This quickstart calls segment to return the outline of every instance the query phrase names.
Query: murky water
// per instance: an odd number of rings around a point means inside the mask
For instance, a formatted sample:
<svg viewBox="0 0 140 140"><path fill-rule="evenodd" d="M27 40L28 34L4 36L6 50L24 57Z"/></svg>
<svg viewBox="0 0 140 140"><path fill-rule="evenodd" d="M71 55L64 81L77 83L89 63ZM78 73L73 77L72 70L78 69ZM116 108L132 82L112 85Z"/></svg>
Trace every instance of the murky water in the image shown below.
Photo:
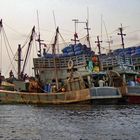
<svg viewBox="0 0 140 140"><path fill-rule="evenodd" d="M24 105L0 105L0 140L140 140L140 105L95 105L97 106L91 105L80 105L76 105L58 106L47 106L47 107Z"/></svg>

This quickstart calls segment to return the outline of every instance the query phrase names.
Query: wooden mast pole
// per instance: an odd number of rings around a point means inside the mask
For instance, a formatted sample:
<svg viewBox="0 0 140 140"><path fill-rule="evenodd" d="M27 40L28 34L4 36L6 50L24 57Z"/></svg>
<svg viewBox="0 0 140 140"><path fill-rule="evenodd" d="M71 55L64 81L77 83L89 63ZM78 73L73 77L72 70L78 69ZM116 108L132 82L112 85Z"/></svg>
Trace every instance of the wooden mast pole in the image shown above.
<svg viewBox="0 0 140 140"><path fill-rule="evenodd" d="M98 56L99 62L99 66L100 70L103 70L102 64L100 60L101 51L101 47L100 43L101 43L103 42L99 40L99 36L97 36L97 41L94 42L97 43L97 46L99 50L98 55L99 53L99 58Z"/></svg>
<svg viewBox="0 0 140 140"><path fill-rule="evenodd" d="M21 77L21 60L22 62L21 57L21 45L19 43L18 48L18 61L17 59L18 63L18 79L22 78Z"/></svg>
<svg viewBox="0 0 140 140"><path fill-rule="evenodd" d="M24 73L26 62L27 64L27 60L31 46L31 44L34 38L35 30L35 25L32 29L32 30L29 43L28 44L27 52L25 58L22 71L22 75Z"/></svg>
<svg viewBox="0 0 140 140"><path fill-rule="evenodd" d="M83 29L86 29L87 33L86 38L90 49L91 47L91 45L89 35L89 29L90 31L89 24L88 20L87 18L86 22L79 22L77 19L76 23L82 23L86 24L86 28ZM74 41L75 41L75 39L73 40ZM78 41L80 40L76 40L77 41Z"/></svg>
<svg viewBox="0 0 140 140"><path fill-rule="evenodd" d="M57 27L56 31L55 40L54 38L54 43L52 45L52 52L54 60L55 76L56 84L56 88L59 89L58 76L56 62L56 47L55 49L58 38L59 31L59 27Z"/></svg>

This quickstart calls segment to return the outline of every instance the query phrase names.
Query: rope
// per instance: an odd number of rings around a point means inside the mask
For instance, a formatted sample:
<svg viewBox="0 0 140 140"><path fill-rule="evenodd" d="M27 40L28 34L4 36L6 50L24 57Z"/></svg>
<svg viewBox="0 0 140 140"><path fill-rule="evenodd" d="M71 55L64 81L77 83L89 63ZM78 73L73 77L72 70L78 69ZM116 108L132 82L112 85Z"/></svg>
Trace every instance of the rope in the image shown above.
<svg viewBox="0 0 140 140"><path fill-rule="evenodd" d="M6 39L8 45L10 49L13 56L14 56L14 54L12 50L9 42L4 29L3 27L3 34Z"/></svg>
<svg viewBox="0 0 140 140"><path fill-rule="evenodd" d="M7 53L10 60L10 62L15 72L17 72L13 64L12 60L10 56L6 42L7 40L8 41L7 38L6 39L4 35L6 34L3 34L5 46L6 46ZM8 43L7 41L8 44L9 46L9 41ZM11 48L10 46L10 51L11 49ZM13 52L11 51L12 53L13 54ZM13 56L14 56L15 55L13 55Z"/></svg>
<svg viewBox="0 0 140 140"><path fill-rule="evenodd" d="M10 26L3 22L4 24L5 25L10 29L16 33L21 35L24 36L25 36L25 35L19 32Z"/></svg>
<svg viewBox="0 0 140 140"><path fill-rule="evenodd" d="M25 46L29 41L31 34L31 32L30 32L27 37L24 43L23 42L23 46L21 48L22 50Z"/></svg>

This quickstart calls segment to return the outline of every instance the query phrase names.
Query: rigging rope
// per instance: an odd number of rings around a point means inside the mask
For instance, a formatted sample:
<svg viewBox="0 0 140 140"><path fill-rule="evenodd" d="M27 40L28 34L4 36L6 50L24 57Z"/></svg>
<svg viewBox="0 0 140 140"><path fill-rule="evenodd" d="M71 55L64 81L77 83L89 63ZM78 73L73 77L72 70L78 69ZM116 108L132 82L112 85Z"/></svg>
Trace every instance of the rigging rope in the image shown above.
<svg viewBox="0 0 140 140"><path fill-rule="evenodd" d="M11 62L7 69L5 73L6 76L7 74L11 68L12 66ZM12 60L12 63L15 62L15 58L17 55L17 51L16 53ZM16 72L17 74L17 71Z"/></svg>
<svg viewBox="0 0 140 140"><path fill-rule="evenodd" d="M12 60L10 56L6 42L7 40L4 35L6 34L3 34L4 40L4 41L6 48L7 53L10 60L10 62L15 72L17 73L17 72L13 64ZM9 46L9 41L8 44ZM14 57L15 57L15 56L14 55Z"/></svg>
<svg viewBox="0 0 140 140"><path fill-rule="evenodd" d="M21 48L22 50L28 42L29 42L31 34L31 32L30 32L27 37Z"/></svg>
<svg viewBox="0 0 140 140"><path fill-rule="evenodd" d="M19 35L20 33L21 36L25 36L25 35L19 32L10 26L8 25L4 22L3 21L4 25L5 25L10 29Z"/></svg>
<svg viewBox="0 0 140 140"><path fill-rule="evenodd" d="M12 50L9 42L4 29L3 27L3 33L4 37L6 40L11 52L14 57L14 54Z"/></svg>

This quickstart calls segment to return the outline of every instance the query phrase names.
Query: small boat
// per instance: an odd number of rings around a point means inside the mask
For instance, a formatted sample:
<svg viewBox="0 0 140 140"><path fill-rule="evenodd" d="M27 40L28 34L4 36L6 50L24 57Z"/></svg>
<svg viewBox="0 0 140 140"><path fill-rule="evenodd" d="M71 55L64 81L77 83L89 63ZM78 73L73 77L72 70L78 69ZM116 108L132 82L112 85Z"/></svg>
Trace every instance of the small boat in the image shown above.
<svg viewBox="0 0 140 140"><path fill-rule="evenodd" d="M107 72L103 71L105 72L100 72L95 74L95 73L93 74L94 82L94 87L91 87L90 92L91 90L91 97L93 102L96 103L100 103L107 104L112 103L110 104L119 103L122 98L122 93L124 94L126 93L126 89L124 84L123 81L122 81L120 76L114 71L105 71Z"/></svg>
<svg viewBox="0 0 140 140"><path fill-rule="evenodd" d="M132 71L128 70L130 71L126 71L122 73L122 77L123 76L125 81L127 84L127 92L124 96L126 99L127 103L140 104L140 85L139 81L137 81L139 73L133 70L134 71L130 70Z"/></svg>

